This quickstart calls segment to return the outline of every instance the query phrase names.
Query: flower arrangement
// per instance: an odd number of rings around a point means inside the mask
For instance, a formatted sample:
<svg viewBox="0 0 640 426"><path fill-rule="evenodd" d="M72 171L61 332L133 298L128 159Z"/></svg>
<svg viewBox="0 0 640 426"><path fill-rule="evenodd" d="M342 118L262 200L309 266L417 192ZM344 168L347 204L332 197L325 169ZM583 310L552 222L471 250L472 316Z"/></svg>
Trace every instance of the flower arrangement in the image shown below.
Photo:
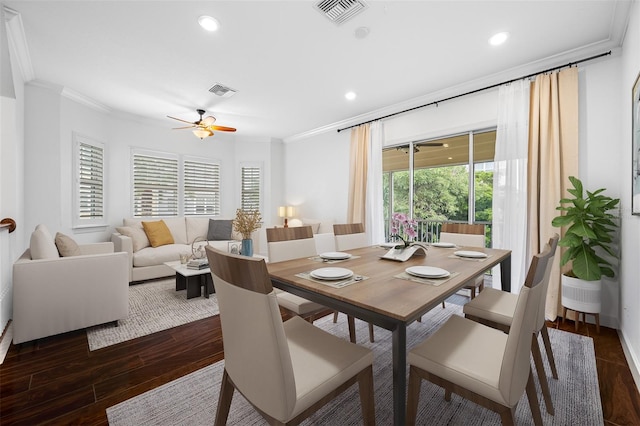
<svg viewBox="0 0 640 426"><path fill-rule="evenodd" d="M406 247L409 246L411 241L417 236L417 221L408 217L403 213L393 213L391 222L390 231L391 237L401 239Z"/></svg>
<svg viewBox="0 0 640 426"><path fill-rule="evenodd" d="M233 229L241 234L242 234L243 239L251 239L251 234L256 230L260 228L262 220L260 212L257 210L253 210L247 211L240 209L236 209L236 217L233 221Z"/></svg>

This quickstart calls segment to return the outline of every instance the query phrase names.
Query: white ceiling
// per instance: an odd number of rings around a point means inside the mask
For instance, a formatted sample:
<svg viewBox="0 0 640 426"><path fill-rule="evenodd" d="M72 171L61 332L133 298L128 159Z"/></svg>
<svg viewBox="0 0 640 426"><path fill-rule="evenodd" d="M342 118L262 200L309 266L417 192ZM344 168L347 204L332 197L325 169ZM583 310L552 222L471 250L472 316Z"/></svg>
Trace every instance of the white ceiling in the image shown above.
<svg viewBox="0 0 640 426"><path fill-rule="evenodd" d="M198 107L217 117L217 124L238 128L237 136L292 140L318 131L338 128L406 107L495 83L620 47L627 24L630 2L614 0L498 1L369 1L367 10L338 27L314 8L314 1L8 1L3 4L21 15L23 34L13 25L8 26L21 54L20 62L28 78L63 86L67 91L87 97L116 113L123 112L158 120L168 127L180 124L164 117L170 115L195 120ZM203 13L218 18L222 28L216 33L205 32L196 22ZM207 91L215 83L222 83L239 91L231 98L220 98ZM512 37L501 47L490 46L486 40L497 31L508 31ZM365 39L355 38L356 27L367 26L371 31ZM351 90L357 93L355 101L346 101L344 93ZM26 47L20 47L20 36L26 41Z"/></svg>

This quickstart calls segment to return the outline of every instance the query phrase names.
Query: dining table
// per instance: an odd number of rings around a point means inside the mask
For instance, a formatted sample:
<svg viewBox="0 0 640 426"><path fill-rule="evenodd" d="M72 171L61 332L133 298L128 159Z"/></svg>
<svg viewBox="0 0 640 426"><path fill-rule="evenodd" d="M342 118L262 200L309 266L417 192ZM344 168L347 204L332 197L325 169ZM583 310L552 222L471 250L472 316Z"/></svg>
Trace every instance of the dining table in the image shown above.
<svg viewBox="0 0 640 426"><path fill-rule="evenodd" d="M424 250L418 250L416 255L403 262L381 258L390 248L374 246L345 251L345 259L335 260L335 255L328 260L320 256L300 258L281 262L266 264L273 286L323 305L330 309L345 313L388 330L392 331L392 384L394 425L405 425L407 374L407 343L406 334L407 326L457 292L468 282L495 266L500 266L502 290L510 291L511 250L474 247L439 247L424 244ZM339 281L318 279L311 273L322 268L344 268L353 272L353 276ZM432 279L408 274L406 270L416 271L423 266L442 269L450 274L445 277ZM461 256L472 253L484 253L473 257Z"/></svg>

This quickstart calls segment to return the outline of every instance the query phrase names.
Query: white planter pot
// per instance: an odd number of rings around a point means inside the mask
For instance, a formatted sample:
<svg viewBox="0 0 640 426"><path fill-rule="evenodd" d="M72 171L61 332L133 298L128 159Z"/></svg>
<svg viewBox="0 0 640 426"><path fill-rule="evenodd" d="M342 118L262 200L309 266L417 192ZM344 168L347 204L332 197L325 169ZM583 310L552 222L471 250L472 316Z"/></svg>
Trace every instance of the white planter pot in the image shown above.
<svg viewBox="0 0 640 426"><path fill-rule="evenodd" d="M602 284L601 280L595 281L587 281L577 278L561 275L562 294L561 299L562 306L575 311L595 314L601 312L601 290Z"/></svg>

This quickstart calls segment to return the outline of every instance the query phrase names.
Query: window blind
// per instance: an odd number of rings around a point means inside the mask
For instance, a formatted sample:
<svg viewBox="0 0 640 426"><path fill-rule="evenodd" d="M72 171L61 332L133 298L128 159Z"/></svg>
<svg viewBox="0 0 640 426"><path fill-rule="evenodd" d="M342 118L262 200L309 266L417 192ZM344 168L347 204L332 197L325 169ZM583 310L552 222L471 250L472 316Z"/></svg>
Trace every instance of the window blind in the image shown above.
<svg viewBox="0 0 640 426"><path fill-rule="evenodd" d="M178 216L178 160L174 158L167 158L138 154L133 154L133 213L135 217L164 216Z"/></svg>
<svg viewBox="0 0 640 426"><path fill-rule="evenodd" d="M219 164L186 160L184 162L184 215L211 215L215 216L220 214L220 169Z"/></svg>
<svg viewBox="0 0 640 426"><path fill-rule="evenodd" d="M260 210L260 179L261 175L260 167L241 167L241 206L242 210L250 211L251 210Z"/></svg>
<svg viewBox="0 0 640 426"><path fill-rule="evenodd" d="M103 148L89 144L80 142L78 145L78 204L78 219L85 220L102 219L104 216L104 196L103 192L104 188L103 171Z"/></svg>

